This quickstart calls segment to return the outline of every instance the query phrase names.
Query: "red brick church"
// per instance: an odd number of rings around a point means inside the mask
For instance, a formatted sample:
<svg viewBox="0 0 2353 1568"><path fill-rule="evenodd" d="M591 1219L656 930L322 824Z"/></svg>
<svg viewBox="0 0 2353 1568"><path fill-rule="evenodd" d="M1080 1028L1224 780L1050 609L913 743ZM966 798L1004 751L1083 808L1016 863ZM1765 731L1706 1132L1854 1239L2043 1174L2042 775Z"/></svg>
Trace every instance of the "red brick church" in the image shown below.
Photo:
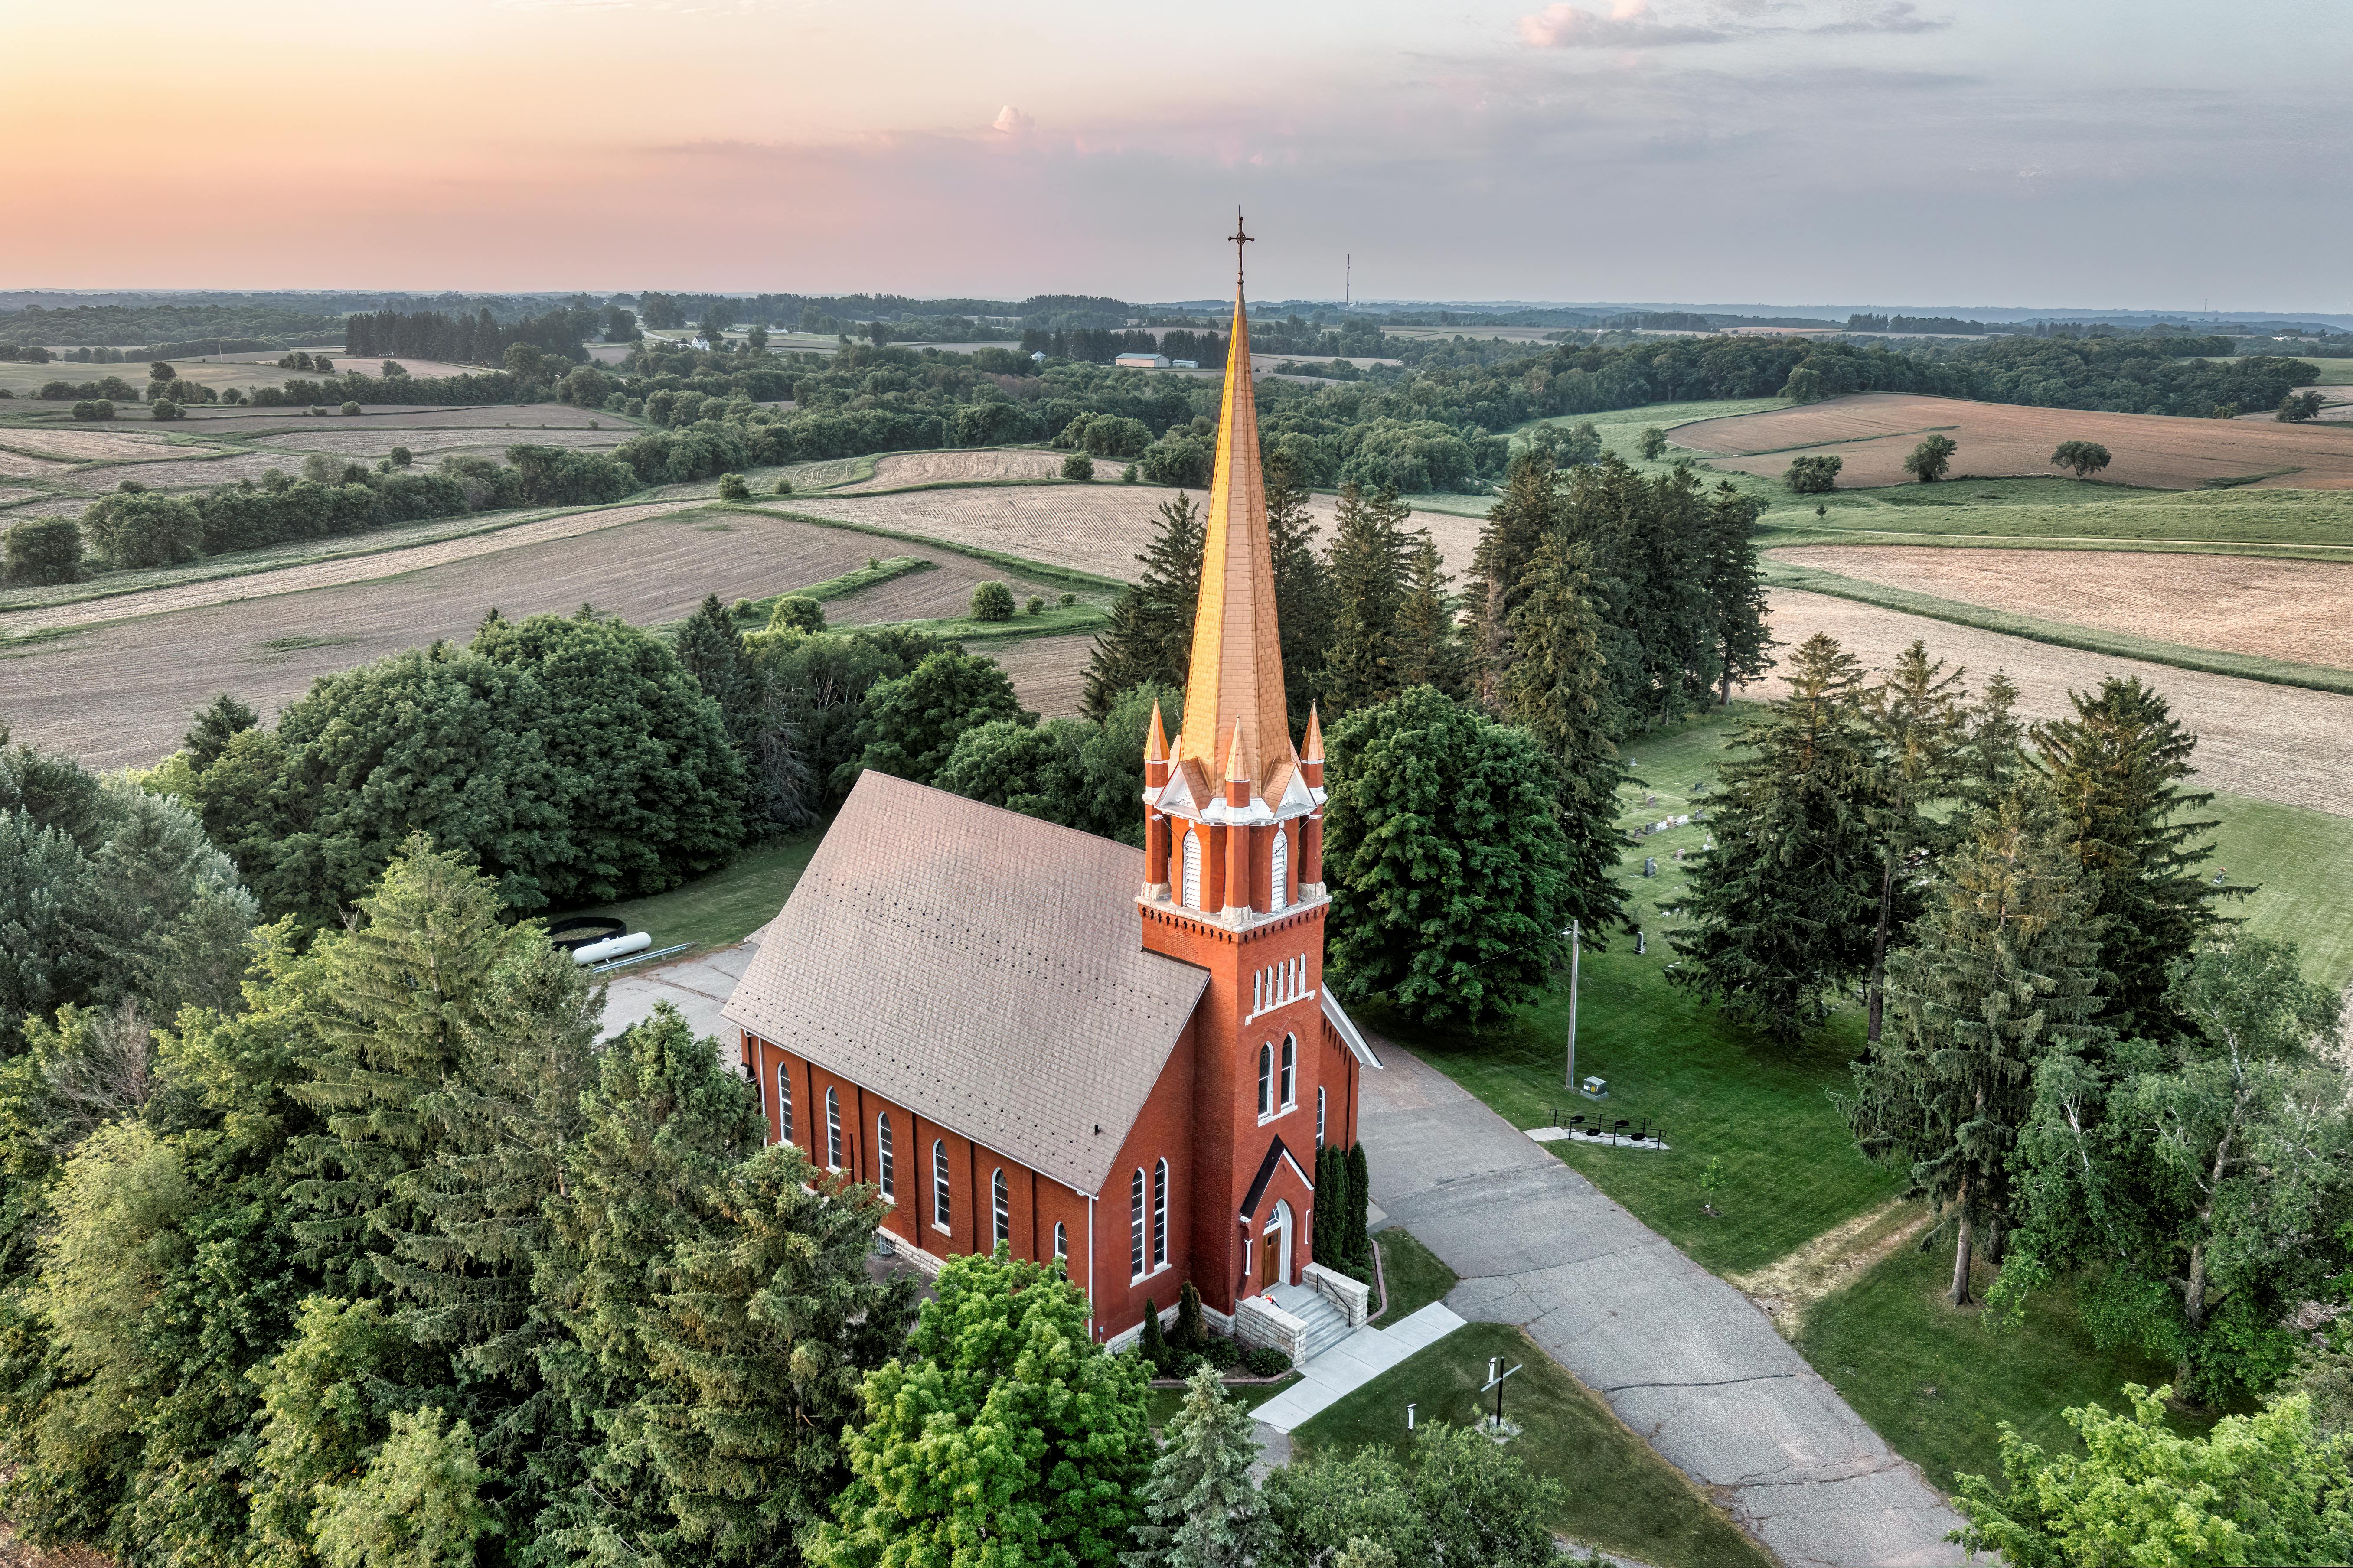
<svg viewBox="0 0 2353 1568"><path fill-rule="evenodd" d="M1282 1343L1290 1319L1272 1308L1272 1289L1312 1286L1362 1322L1362 1290L1314 1265L1316 1149L1356 1141L1359 1071L1380 1065L1324 984L1323 747L1314 718L1298 744L1289 733L1245 311L1240 271L1182 730L1171 747L1156 714L1145 757L1145 851L869 771L861 777L725 1007L776 1136L805 1148L818 1164L876 1186L892 1209L881 1239L922 1266L1005 1243L1016 1257L1065 1264L1092 1303L1097 1338L1123 1340L1140 1327L1147 1298L1166 1315L1189 1279L1213 1319L1250 1339Z"/></svg>

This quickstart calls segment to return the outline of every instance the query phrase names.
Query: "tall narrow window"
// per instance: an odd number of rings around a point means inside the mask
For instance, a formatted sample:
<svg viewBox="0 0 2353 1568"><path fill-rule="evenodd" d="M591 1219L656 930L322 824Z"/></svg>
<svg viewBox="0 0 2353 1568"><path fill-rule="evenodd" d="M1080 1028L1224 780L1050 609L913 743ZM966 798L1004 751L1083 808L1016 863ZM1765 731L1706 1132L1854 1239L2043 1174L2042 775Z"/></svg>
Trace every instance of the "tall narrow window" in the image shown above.
<svg viewBox="0 0 2353 1568"><path fill-rule="evenodd" d="M1133 1172L1131 1186L1131 1262L1132 1279L1141 1279L1146 1271L1146 1253L1145 1177L1140 1167Z"/></svg>
<svg viewBox="0 0 2353 1568"><path fill-rule="evenodd" d="M1321 1149L1325 1143L1326 1109L1326 1090L1319 1085L1316 1095L1316 1129L1315 1135L1316 1146Z"/></svg>
<svg viewBox="0 0 2353 1568"><path fill-rule="evenodd" d="M1057 1221L1053 1233L1054 1256L1057 1259L1067 1260L1068 1255L1068 1233L1066 1224Z"/></svg>
<svg viewBox="0 0 2353 1568"><path fill-rule="evenodd" d="M1282 1047L1281 1070L1281 1103L1286 1110L1295 1104L1295 1037L1287 1034Z"/></svg>
<svg viewBox="0 0 2353 1568"><path fill-rule="evenodd" d="M1262 1045L1258 1067L1258 1113L1262 1119L1272 1114L1272 1050L1271 1045Z"/></svg>
<svg viewBox="0 0 2353 1568"><path fill-rule="evenodd" d="M829 1087L826 1094L826 1106L828 1168L837 1171L842 1168L842 1137L838 1090Z"/></svg>
<svg viewBox="0 0 2353 1568"><path fill-rule="evenodd" d="M887 1113L878 1114L876 1147L879 1158L879 1183L881 1195L886 1199L893 1199L895 1193L894 1142L892 1123Z"/></svg>
<svg viewBox="0 0 2353 1568"><path fill-rule="evenodd" d="M1267 987L1268 971L1261 968L1253 974L1253 994L1252 1010L1253 1014L1263 1011L1267 1005Z"/></svg>
<svg viewBox="0 0 2353 1568"><path fill-rule="evenodd" d="M944 1149L944 1140L935 1140L933 1148L933 1168L934 1189L934 1226L944 1232L951 1229L951 1192L948 1157Z"/></svg>
<svg viewBox="0 0 2353 1568"><path fill-rule="evenodd" d="M1004 1171L1000 1167L992 1174L993 1224L993 1247L1009 1244L1011 1235L1009 1186Z"/></svg>
<svg viewBox="0 0 2353 1568"><path fill-rule="evenodd" d="M1200 835L1195 831L1186 834L1183 850L1181 901L1185 908L1201 909L1202 851Z"/></svg>
<svg viewBox="0 0 2353 1568"><path fill-rule="evenodd" d="M1278 826L1272 837L1270 910L1281 910L1287 907L1288 836L1284 829Z"/></svg>
<svg viewBox="0 0 2353 1568"><path fill-rule="evenodd" d="M1154 1171L1151 1243L1152 1265L1156 1269L1166 1265L1167 1258L1166 1237L1168 1189L1168 1167L1165 1158L1157 1162Z"/></svg>
<svg viewBox="0 0 2353 1568"><path fill-rule="evenodd" d="M779 1062L776 1070L777 1095L780 1142L790 1142L794 1141L792 1090L788 1063Z"/></svg>

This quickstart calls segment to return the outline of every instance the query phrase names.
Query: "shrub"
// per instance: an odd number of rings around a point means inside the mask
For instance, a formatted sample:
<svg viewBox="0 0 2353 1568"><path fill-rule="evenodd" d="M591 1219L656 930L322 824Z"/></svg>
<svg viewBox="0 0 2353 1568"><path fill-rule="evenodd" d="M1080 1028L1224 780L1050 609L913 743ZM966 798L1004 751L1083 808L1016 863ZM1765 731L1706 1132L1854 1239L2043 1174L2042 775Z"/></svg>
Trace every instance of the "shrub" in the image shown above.
<svg viewBox="0 0 2353 1568"><path fill-rule="evenodd" d="M395 446L389 453L389 461L395 468L406 468L411 466L414 458L411 450L404 446Z"/></svg>
<svg viewBox="0 0 2353 1568"><path fill-rule="evenodd" d="M1170 1342L1181 1349L1193 1350L1199 1348L1206 1337L1199 1294L1193 1283L1187 1279L1181 1287L1176 1319L1170 1336Z"/></svg>
<svg viewBox="0 0 2353 1568"><path fill-rule="evenodd" d="M1071 592L1064 592L1058 595L1057 603L1060 606L1067 608L1073 606L1078 603L1078 597L1076 594Z"/></svg>
<svg viewBox="0 0 2353 1568"><path fill-rule="evenodd" d="M728 472L718 476L717 492L721 500L732 501L742 501L749 499L750 490L744 478L739 473Z"/></svg>
<svg viewBox="0 0 2353 1568"><path fill-rule="evenodd" d="M1164 1336L1155 1302L1148 1296L1145 1302L1145 1312L1138 1342L1138 1352L1154 1369L1156 1375L1164 1373L1164 1364L1173 1360L1172 1352Z"/></svg>
<svg viewBox="0 0 2353 1568"><path fill-rule="evenodd" d="M346 416L358 416L362 411L361 405L355 401L345 401L341 406L340 410L341 414Z"/></svg>
<svg viewBox="0 0 2353 1568"><path fill-rule="evenodd" d="M1138 482L1137 466L1130 464L1123 471L1121 482L1131 484Z"/></svg>
<svg viewBox="0 0 2353 1568"><path fill-rule="evenodd" d="M1837 476L1842 468L1842 458L1837 456L1807 456L1795 458L1785 472L1784 481L1791 491L1801 494L1827 493L1834 489Z"/></svg>
<svg viewBox="0 0 2353 1568"><path fill-rule="evenodd" d="M115 414L115 406L110 399L100 399L76 402L71 411L71 416L77 420L92 421L111 420Z"/></svg>
<svg viewBox="0 0 2353 1568"><path fill-rule="evenodd" d="M74 582L81 577L82 541L79 528L72 518L29 518L10 527L5 533L5 556L8 578L15 582L43 584Z"/></svg>
<svg viewBox="0 0 2353 1568"><path fill-rule="evenodd" d="M1009 588L1002 582L991 580L978 583L972 592L969 602L969 612L973 619L987 622L997 622L1010 619L1015 612L1015 602Z"/></svg>
<svg viewBox="0 0 2353 1568"><path fill-rule="evenodd" d="M1025 609L1026 613L1033 616L1040 614L1045 607L1046 602L1042 596L1033 595L1026 601Z"/></svg>
<svg viewBox="0 0 2353 1568"><path fill-rule="evenodd" d="M772 611L766 630L773 631L791 631L812 634L825 631L826 622L821 602L805 595L786 595L778 601Z"/></svg>
<svg viewBox="0 0 2353 1568"><path fill-rule="evenodd" d="M1232 1369L1240 1360L1241 1349L1233 1339L1218 1335L1205 1335L1199 1347L1204 1360L1221 1372Z"/></svg>
<svg viewBox="0 0 2353 1568"><path fill-rule="evenodd" d="M788 477L779 476L774 486L774 493L780 496L794 494L792 483Z"/></svg>
<svg viewBox="0 0 2353 1568"><path fill-rule="evenodd" d="M1267 1378L1279 1376L1292 1369L1293 1362L1284 1352L1271 1346L1261 1346L1249 1349L1241 1358L1243 1369L1252 1376Z"/></svg>
<svg viewBox="0 0 2353 1568"><path fill-rule="evenodd" d="M1643 458L1652 460L1657 459L1669 444L1665 432L1658 427L1652 426L1644 428L1638 439L1638 450Z"/></svg>
<svg viewBox="0 0 2353 1568"><path fill-rule="evenodd" d="M161 421L174 420L184 418L184 413L179 405L168 399L159 399L152 405L151 416L153 419Z"/></svg>
<svg viewBox="0 0 2353 1568"><path fill-rule="evenodd" d="M1093 461L1085 452L1073 452L1064 459L1060 467L1060 476L1067 479L1085 481L1093 478Z"/></svg>

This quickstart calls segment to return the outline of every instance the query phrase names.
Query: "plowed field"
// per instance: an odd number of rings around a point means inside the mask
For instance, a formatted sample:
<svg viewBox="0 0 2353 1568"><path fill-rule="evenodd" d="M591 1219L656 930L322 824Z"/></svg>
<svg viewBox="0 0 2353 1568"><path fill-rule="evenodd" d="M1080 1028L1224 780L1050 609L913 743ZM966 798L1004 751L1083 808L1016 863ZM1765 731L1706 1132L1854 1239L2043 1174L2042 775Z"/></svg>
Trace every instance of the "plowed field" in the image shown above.
<svg viewBox="0 0 2353 1568"><path fill-rule="evenodd" d="M1033 449L892 454L876 458L872 478L843 487L832 493L853 493L929 483L1050 478L1058 474L1065 454Z"/></svg>
<svg viewBox="0 0 2353 1568"><path fill-rule="evenodd" d="M84 461L95 459L153 460L188 455L207 448L193 448L170 443L159 436L100 430L10 427L0 431L0 442L16 450L70 461Z"/></svg>
<svg viewBox="0 0 2353 1568"><path fill-rule="evenodd" d="M0 447L0 475L15 478L37 478L64 472L71 467L70 463L33 456ZM17 432L10 431L5 435L13 436Z"/></svg>
<svg viewBox="0 0 2353 1568"><path fill-rule="evenodd" d="M1910 483L1902 461L1928 433L1942 433L1957 443L1952 477L2054 476L2051 452L2061 442L2076 438L2105 446L2113 458L2102 479L2126 485L2182 489L2249 483L2278 488L2353 489L2353 429L2027 407L1897 394L1866 394L1816 404L1676 426L1671 434L1679 446L1725 455L1715 466L1776 478L1799 455L1834 455L1842 458L1841 489Z"/></svg>
<svg viewBox="0 0 2353 1568"><path fill-rule="evenodd" d="M333 412L321 417L298 409L205 405L188 408L186 424L195 434L198 426L219 426L226 434L252 437L269 431L394 428L585 428L599 421L608 429L619 423L617 416L599 410L584 409L559 404L542 405L460 407L385 405L367 405L361 416L347 417Z"/></svg>
<svg viewBox="0 0 2353 1568"><path fill-rule="evenodd" d="M2021 710L2028 718L2055 717L2068 711L2068 689L2093 689L2105 675L2136 676L2168 698L2173 713L2200 737L2195 758L2200 783L2217 789L2353 817L2353 698L2262 683L2055 647L1813 594L1776 588L1769 595L1773 635L1788 648L1824 630L1868 666L1883 670L1913 639L1924 639L1933 656L1967 668L1973 689L1993 669L2003 668L2021 689ZM1741 691L1748 697L1778 697L1786 689L1778 671Z"/></svg>
<svg viewBox="0 0 2353 1568"><path fill-rule="evenodd" d="M394 446L404 446L416 454L438 453L456 448L503 449L503 446L522 443L593 450L612 448L638 433L634 426L621 425L608 416L603 429L536 429L512 434L468 426L441 429L427 428L299 430L260 437L275 447L359 458L386 457ZM506 437L493 443L491 437Z"/></svg>
<svg viewBox="0 0 2353 1568"><path fill-rule="evenodd" d="M1775 558L1867 581L2042 618L2113 630L2195 647L2353 670L2353 564L2231 556L2060 551L1813 546L1774 551Z"/></svg>

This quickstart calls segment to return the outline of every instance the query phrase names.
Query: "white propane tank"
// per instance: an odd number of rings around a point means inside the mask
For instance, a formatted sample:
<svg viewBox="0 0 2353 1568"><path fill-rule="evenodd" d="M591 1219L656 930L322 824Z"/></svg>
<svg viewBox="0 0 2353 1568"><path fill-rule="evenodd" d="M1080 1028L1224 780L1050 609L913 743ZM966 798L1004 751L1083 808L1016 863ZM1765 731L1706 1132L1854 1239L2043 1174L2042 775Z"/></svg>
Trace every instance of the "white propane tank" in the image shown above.
<svg viewBox="0 0 2353 1568"><path fill-rule="evenodd" d="M575 949L573 955L577 965L587 966L649 949L652 945L649 933L640 931L614 937Z"/></svg>

